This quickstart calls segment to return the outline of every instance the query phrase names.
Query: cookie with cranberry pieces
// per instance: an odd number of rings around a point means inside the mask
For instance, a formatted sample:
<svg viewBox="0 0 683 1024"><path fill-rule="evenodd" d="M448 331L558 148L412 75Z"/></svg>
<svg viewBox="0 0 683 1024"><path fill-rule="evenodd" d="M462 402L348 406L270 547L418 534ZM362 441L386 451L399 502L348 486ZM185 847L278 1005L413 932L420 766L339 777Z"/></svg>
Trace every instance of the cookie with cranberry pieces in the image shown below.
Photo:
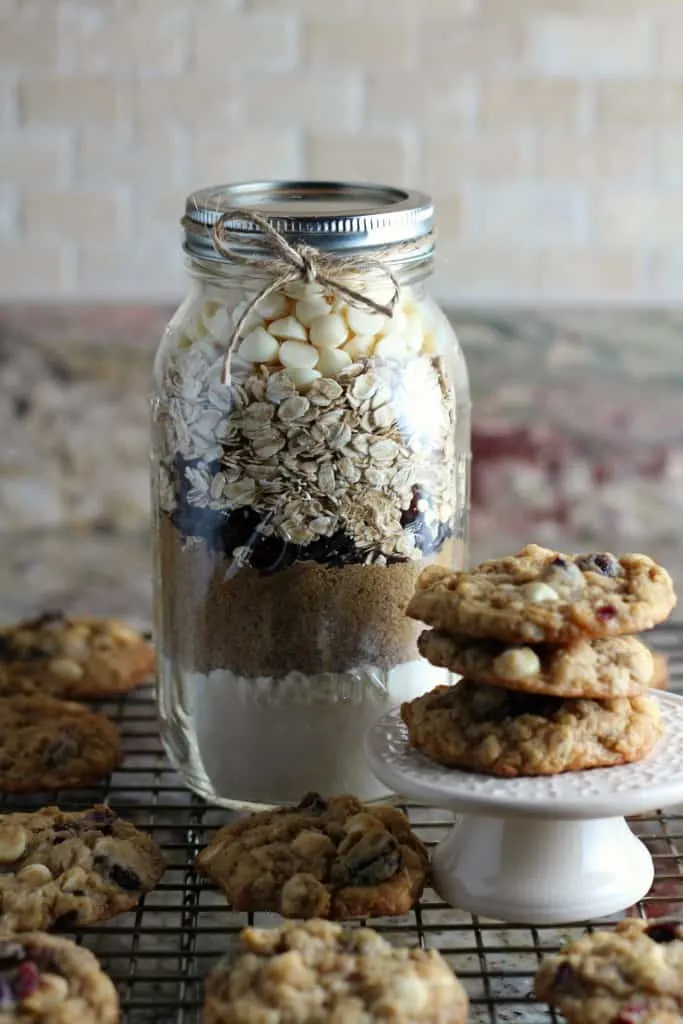
<svg viewBox="0 0 683 1024"><path fill-rule="evenodd" d="M419 652L433 665L446 668L469 680L521 691L561 697L580 697L598 699L636 696L645 692L650 686L653 674L653 656L649 648L635 637L623 636L596 640L578 639L563 647L547 644L527 646L510 644L490 639L475 639L438 630L425 630L418 639Z"/></svg>
<svg viewBox="0 0 683 1024"><path fill-rule="evenodd" d="M64 701L45 696L0 698L0 793L17 793L58 790L86 786L110 774L120 760L118 732L114 724L104 715L92 712L82 704Z"/></svg>
<svg viewBox="0 0 683 1024"><path fill-rule="evenodd" d="M619 922L614 930L602 930L585 935L558 953L544 958L535 978L535 990L538 998L559 1009L570 1024L678 1024L683 1018L683 926L679 921L627 919Z"/></svg>
<svg viewBox="0 0 683 1024"><path fill-rule="evenodd" d="M119 1024L119 1002L116 990L110 978L104 974L95 956L88 950L67 939L38 932L12 934L0 934L0 1018L4 1024Z"/></svg>
<svg viewBox="0 0 683 1024"><path fill-rule="evenodd" d="M299 1024L318 1024L322 1021L372 1024L391 1021L395 1024L466 1024L468 1010L468 995L450 967L435 949L425 950L394 946L370 928L347 929L326 920L313 920L303 924L287 923L275 929L246 928L240 936L240 956L220 962L208 977L205 988L204 1024L249 1024L253 1022L295 1021Z"/></svg>
<svg viewBox="0 0 683 1024"><path fill-rule="evenodd" d="M547 775L634 762L646 756L661 735L662 728L658 701L650 697L621 698L601 701L580 699L565 699L521 692L464 680L453 686L439 686L429 693L402 705L401 716L407 727L409 744L437 763L489 775L507 777Z"/></svg>
<svg viewBox="0 0 683 1024"><path fill-rule="evenodd" d="M413 833L405 815L397 809L380 805L366 806L352 796L344 795L325 799L314 793L306 795L297 806L261 812L222 828L198 856L195 866L221 889L235 910L278 912L288 918L327 918L339 920L377 916L401 915L409 911L423 891L429 869L426 849Z"/></svg>
<svg viewBox="0 0 683 1024"><path fill-rule="evenodd" d="M0 929L19 931L57 927L70 929L108 919L132 909L143 895L156 887L165 869L165 861L160 849L150 836L123 820L108 806L97 805L85 811L65 812L54 806L35 811L0 815Z"/></svg>
<svg viewBox="0 0 683 1024"><path fill-rule="evenodd" d="M628 554L617 557L609 553L566 555L531 543L516 555L485 562L470 570L452 573L438 567L428 567L418 580L416 591L406 608L409 616L446 632L523 644L547 642L563 645L579 638L602 638L644 631L663 621L675 606L676 597L669 573L643 554Z"/></svg>
<svg viewBox="0 0 683 1024"><path fill-rule="evenodd" d="M148 679L154 667L154 652L141 634L119 620L66 616L60 613L46 613L37 617L0 630L0 696L27 695L37 694L77 700L100 699L128 692Z"/></svg>

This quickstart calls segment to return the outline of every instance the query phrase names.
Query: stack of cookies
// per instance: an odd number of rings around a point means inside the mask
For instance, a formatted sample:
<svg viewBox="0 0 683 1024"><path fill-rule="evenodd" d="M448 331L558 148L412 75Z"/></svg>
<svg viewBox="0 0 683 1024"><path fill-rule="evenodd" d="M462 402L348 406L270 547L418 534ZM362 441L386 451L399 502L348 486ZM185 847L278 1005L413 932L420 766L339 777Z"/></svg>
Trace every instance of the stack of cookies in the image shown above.
<svg viewBox="0 0 683 1024"><path fill-rule="evenodd" d="M642 554L616 556L606 553L567 555L530 544L516 555L486 562L467 572L451 573L437 566L423 572L406 614L432 627L419 637L420 652L430 662L464 676L456 687L441 687L401 707L411 745L443 765L504 777L554 774L633 762L646 757L661 733L659 704L647 694L654 672L652 652L632 634L652 628L667 617L677 602L669 573Z"/></svg>

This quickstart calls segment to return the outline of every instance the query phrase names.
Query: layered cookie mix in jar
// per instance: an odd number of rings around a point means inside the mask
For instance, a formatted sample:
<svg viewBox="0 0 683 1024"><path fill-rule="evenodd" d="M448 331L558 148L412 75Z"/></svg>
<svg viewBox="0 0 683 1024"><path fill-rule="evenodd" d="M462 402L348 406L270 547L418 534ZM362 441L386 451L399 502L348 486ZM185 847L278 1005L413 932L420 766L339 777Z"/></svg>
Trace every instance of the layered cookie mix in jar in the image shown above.
<svg viewBox="0 0 683 1024"><path fill-rule="evenodd" d="M196 191L188 200L183 225L191 292L168 326L157 356L153 397L156 613L160 714L166 751L190 787L210 799L233 807L297 801L305 791L350 792L367 801L386 795L364 763L363 737L378 715L448 679L419 657L416 642L420 627L404 614L417 577L430 562L460 569L465 558L469 481L469 398L466 365L449 322L426 293L434 252L433 208L427 196L382 186L276 181Z"/></svg>

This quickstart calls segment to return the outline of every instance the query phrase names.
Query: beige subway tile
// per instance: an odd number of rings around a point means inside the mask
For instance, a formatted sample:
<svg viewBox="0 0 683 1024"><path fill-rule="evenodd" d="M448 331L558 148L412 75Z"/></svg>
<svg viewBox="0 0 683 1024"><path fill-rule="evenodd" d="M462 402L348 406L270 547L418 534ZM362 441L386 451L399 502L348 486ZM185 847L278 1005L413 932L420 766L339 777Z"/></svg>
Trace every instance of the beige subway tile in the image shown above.
<svg viewBox="0 0 683 1024"><path fill-rule="evenodd" d="M390 72L369 75L367 86L367 99L365 108L366 123L385 126L408 125L445 125L450 130L473 121L475 106L475 96L473 84L469 77L429 68L418 77Z"/></svg>
<svg viewBox="0 0 683 1024"><path fill-rule="evenodd" d="M550 127L577 128L580 113L581 85L578 81L548 81L526 78L513 80L501 79L489 79L482 84L480 115L483 126L490 130L508 129L513 126L523 125L543 130Z"/></svg>
<svg viewBox="0 0 683 1024"><path fill-rule="evenodd" d="M188 281L183 269L183 256L176 226L170 224L166 233L163 237L139 241L135 244L113 243L107 246L97 245L84 245L78 252L78 289L80 293L98 299L139 299L146 302L162 300L178 303L187 292Z"/></svg>
<svg viewBox="0 0 683 1024"><path fill-rule="evenodd" d="M660 74L683 77L683 7L679 4L677 11L666 18L662 18L656 26L656 66Z"/></svg>
<svg viewBox="0 0 683 1024"><path fill-rule="evenodd" d="M72 189L54 190L39 188L28 188L23 193L23 221L26 237L45 241L54 235L78 242L88 242L97 237L105 247L108 239L121 238L128 226L128 215L127 206L120 192L115 190Z"/></svg>
<svg viewBox="0 0 683 1024"><path fill-rule="evenodd" d="M310 71L305 73L258 76L251 81L246 97L247 108L246 119L248 124L259 127L271 125L276 127L318 129L353 130L361 120L362 102L362 81L360 76L351 72L333 71Z"/></svg>
<svg viewBox="0 0 683 1024"><path fill-rule="evenodd" d="M311 21L305 28L305 54L308 60L319 66L355 67L376 71L384 67L392 71L417 67L417 40L415 28L406 21L373 20L364 20L361 26L355 21L344 20L334 21Z"/></svg>
<svg viewBox="0 0 683 1024"><path fill-rule="evenodd" d="M655 177L657 182L667 185L674 185L683 186L683 131L671 128L663 131L657 136L654 147L655 163Z"/></svg>
<svg viewBox="0 0 683 1024"><path fill-rule="evenodd" d="M422 149L422 164L421 179L426 189L444 194L462 181L507 181L532 172L531 147L524 133L520 131L483 134L440 132L430 131L425 137Z"/></svg>
<svg viewBox="0 0 683 1024"><path fill-rule="evenodd" d="M526 251L506 245L504 241L492 246L483 246L460 244L439 240L436 252L436 266L433 284L434 293L444 305L455 303L483 299L498 303L509 301L522 302L537 294L537 254L533 251Z"/></svg>
<svg viewBox="0 0 683 1024"><path fill-rule="evenodd" d="M669 81L655 78L644 81L636 81L626 80L601 83L597 91L597 116L598 128L610 130L622 127L669 125L673 127L683 125L683 81Z"/></svg>
<svg viewBox="0 0 683 1024"><path fill-rule="evenodd" d="M15 9L0 13L0 66L5 70L13 68L19 70L24 74L35 71L44 72L56 69L57 61L56 5L46 5L35 0L26 0Z"/></svg>
<svg viewBox="0 0 683 1024"><path fill-rule="evenodd" d="M502 19L498 21L464 20L422 20L419 29L420 60L423 67L477 71L483 78L495 74L519 72L522 66L523 42L523 22L519 19Z"/></svg>
<svg viewBox="0 0 683 1024"><path fill-rule="evenodd" d="M227 63L234 69L273 71L286 71L294 68L298 59L298 25L292 15L278 14L240 14L214 7L197 14L193 52L195 65L201 74L202 69L219 68Z"/></svg>
<svg viewBox="0 0 683 1024"><path fill-rule="evenodd" d="M159 183L156 187L146 186L136 189L133 195L131 218L134 236L138 237L143 248L146 244L152 246L159 245L173 237L176 246L180 246L180 221L184 213L186 197L193 187L217 183L217 179L206 179L198 178L189 183L172 187L166 182Z"/></svg>
<svg viewBox="0 0 683 1024"><path fill-rule="evenodd" d="M18 243L0 245L0 297L13 300L19 298L43 299L61 296L73 286L72 265L67 247L22 241Z"/></svg>
<svg viewBox="0 0 683 1024"><path fill-rule="evenodd" d="M190 48L189 39L193 16L191 5L184 0L120 0L113 2L84 3L80 0L59 0L54 5L58 13L58 32L61 64L71 73L92 74L120 74L134 71L172 73L181 72L187 64Z"/></svg>
<svg viewBox="0 0 683 1024"><path fill-rule="evenodd" d="M230 134L201 133L192 147L189 157L193 180L210 183L223 181L256 178L297 177L303 173L303 143L298 131L273 128L260 129L242 126Z"/></svg>
<svg viewBox="0 0 683 1024"><path fill-rule="evenodd" d="M371 12L373 18L379 20L401 20L407 18L414 20L418 15L421 20L449 17L456 18L471 17L478 12L482 0L412 0L320 0L246 0L246 9L264 12L282 11L303 16L312 21L335 21L341 19L356 19L360 29L365 19Z"/></svg>
<svg viewBox="0 0 683 1024"><path fill-rule="evenodd" d="M20 132L4 134L0 148L0 182L17 182L24 186L28 184L52 185L65 182L70 168L72 141L66 133L62 134L49 130L45 131L24 129Z"/></svg>
<svg viewBox="0 0 683 1024"><path fill-rule="evenodd" d="M410 140L396 136L383 136L379 133L351 134L342 135L338 133L324 134L311 134L306 143L307 174L315 178L333 178L337 177L362 180L381 181L398 184L407 184L410 180L413 162L413 147Z"/></svg>
<svg viewBox="0 0 683 1024"><path fill-rule="evenodd" d="M579 71L586 76L603 77L645 75L653 71L654 43L652 25L645 16L598 17L599 7L597 3L595 16L552 14L541 15L531 20L527 28L527 61L531 70L541 75L575 77Z"/></svg>
<svg viewBox="0 0 683 1024"><path fill-rule="evenodd" d="M648 287L648 296L654 300L669 302L679 307L681 300L681 282L683 282L683 250L679 244L668 246L656 246L650 257L647 273Z"/></svg>
<svg viewBox="0 0 683 1024"><path fill-rule="evenodd" d="M550 245L556 243L579 244L587 238L587 198L584 190L570 186L559 186L536 184L487 184L468 189L463 205L463 237L469 244L494 243L525 246Z"/></svg>
<svg viewBox="0 0 683 1024"><path fill-rule="evenodd" d="M636 247L600 248L592 247L578 248L558 248L544 248L539 253L539 292L541 297L566 300L605 301L623 299L631 299L636 291L644 285L641 254Z"/></svg>
<svg viewBox="0 0 683 1024"><path fill-rule="evenodd" d="M105 184L123 183L135 186L176 180L184 165L187 143L172 126L165 125L160 131L154 125L144 125L142 130L135 134L127 131L114 132L89 124L79 134L79 140L76 149L75 171L78 181Z"/></svg>
<svg viewBox="0 0 683 1024"><path fill-rule="evenodd" d="M114 79L103 76L76 76L68 78L48 77L27 78L19 83L19 106L21 119L27 124L42 123L57 125L80 125L89 121L109 126L118 122L123 118L125 109L124 92L119 82Z"/></svg>
<svg viewBox="0 0 683 1024"><path fill-rule="evenodd" d="M603 180L626 182L645 182L651 178L653 163L653 137L651 132L643 130L625 131L584 136L550 131L540 133L538 140L538 176L543 180L570 182L599 182Z"/></svg>
<svg viewBox="0 0 683 1024"><path fill-rule="evenodd" d="M245 104L244 82L231 74L229 69L223 72L197 73L167 77L140 78L131 84L131 102L130 107L137 130L144 135L162 130L171 123L189 130L188 140L190 144L206 130L231 132L238 123Z"/></svg>
<svg viewBox="0 0 683 1024"><path fill-rule="evenodd" d="M655 191L644 189L610 191L595 197L594 206L594 224L596 237L601 244L614 245L625 243L642 244L655 244L667 242L680 242L683 219L683 192L677 189Z"/></svg>

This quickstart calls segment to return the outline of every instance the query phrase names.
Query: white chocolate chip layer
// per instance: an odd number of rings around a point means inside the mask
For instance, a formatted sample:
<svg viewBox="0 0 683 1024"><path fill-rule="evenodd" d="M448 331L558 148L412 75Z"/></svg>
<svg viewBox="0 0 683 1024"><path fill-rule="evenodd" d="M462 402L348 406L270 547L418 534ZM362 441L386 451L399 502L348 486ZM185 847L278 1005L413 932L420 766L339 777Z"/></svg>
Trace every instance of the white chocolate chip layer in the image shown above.
<svg viewBox="0 0 683 1024"><path fill-rule="evenodd" d="M531 603L541 603L559 600L559 595L553 588L542 582L530 582L521 586L519 590L524 598Z"/></svg>

